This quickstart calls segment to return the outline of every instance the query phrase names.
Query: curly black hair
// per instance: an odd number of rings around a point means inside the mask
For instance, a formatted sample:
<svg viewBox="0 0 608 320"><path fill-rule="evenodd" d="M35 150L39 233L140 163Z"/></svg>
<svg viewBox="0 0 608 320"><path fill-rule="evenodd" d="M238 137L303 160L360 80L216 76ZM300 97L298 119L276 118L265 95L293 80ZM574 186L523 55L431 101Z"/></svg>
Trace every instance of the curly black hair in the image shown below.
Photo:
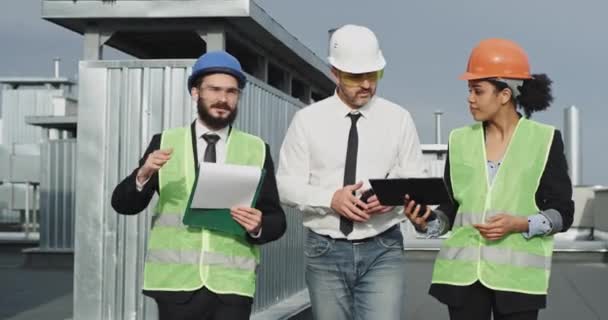
<svg viewBox="0 0 608 320"><path fill-rule="evenodd" d="M518 97L513 99L515 106L523 109L526 118L531 118L532 113L548 109L554 100L551 89L551 84L554 82L545 74L533 74L531 79L524 80L523 85L518 87L520 94ZM489 80L497 89L498 92L508 88L506 83L494 80Z"/></svg>

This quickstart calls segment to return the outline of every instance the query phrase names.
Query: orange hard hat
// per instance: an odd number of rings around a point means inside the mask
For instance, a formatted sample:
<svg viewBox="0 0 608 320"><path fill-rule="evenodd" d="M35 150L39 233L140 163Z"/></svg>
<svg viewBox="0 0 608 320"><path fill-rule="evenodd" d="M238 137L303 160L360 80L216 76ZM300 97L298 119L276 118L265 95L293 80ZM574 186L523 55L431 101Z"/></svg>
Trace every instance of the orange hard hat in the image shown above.
<svg viewBox="0 0 608 320"><path fill-rule="evenodd" d="M512 41L504 39L492 38L481 41L473 50L469 58L466 72L459 77L463 80L473 80L489 78L532 79L530 72L530 67L526 53L519 45Z"/></svg>

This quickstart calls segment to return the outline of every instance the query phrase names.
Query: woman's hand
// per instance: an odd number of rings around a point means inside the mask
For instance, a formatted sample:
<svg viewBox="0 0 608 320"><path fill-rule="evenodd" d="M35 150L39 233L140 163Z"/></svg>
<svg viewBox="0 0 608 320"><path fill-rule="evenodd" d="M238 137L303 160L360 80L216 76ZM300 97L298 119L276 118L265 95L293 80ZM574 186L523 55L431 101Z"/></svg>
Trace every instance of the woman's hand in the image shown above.
<svg viewBox="0 0 608 320"><path fill-rule="evenodd" d="M426 210L425 215L419 216L419 214L421 209L421 205L416 203L415 201L410 199L408 194L406 195L404 201L404 213L409 220L410 220L417 230L425 232L427 228L427 218L431 215L432 211L427 205Z"/></svg>
<svg viewBox="0 0 608 320"><path fill-rule="evenodd" d="M485 239L493 241L499 240L509 234L528 231L528 221L526 217L515 216L503 213L490 217L485 224L473 224L473 225Z"/></svg>

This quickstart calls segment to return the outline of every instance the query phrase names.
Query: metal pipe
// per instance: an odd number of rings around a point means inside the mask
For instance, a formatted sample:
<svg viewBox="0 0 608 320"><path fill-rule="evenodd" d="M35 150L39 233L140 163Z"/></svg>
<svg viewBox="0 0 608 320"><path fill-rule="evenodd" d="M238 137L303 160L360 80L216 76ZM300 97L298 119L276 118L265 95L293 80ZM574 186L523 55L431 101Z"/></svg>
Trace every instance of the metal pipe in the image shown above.
<svg viewBox="0 0 608 320"><path fill-rule="evenodd" d="M443 112L440 110L438 110L434 112L435 118L435 143L437 144L441 144L441 119Z"/></svg>
<svg viewBox="0 0 608 320"><path fill-rule="evenodd" d="M30 210L29 189L29 185L27 182L25 185L25 227L24 225L25 233L25 238L29 240L31 227L30 222Z"/></svg>
<svg viewBox="0 0 608 320"><path fill-rule="evenodd" d="M565 152L568 164L569 174L573 185L577 186L582 184L582 160L581 137L580 114L579 109L573 105L564 110L564 136Z"/></svg>
<svg viewBox="0 0 608 320"><path fill-rule="evenodd" d="M32 183L33 191L33 196L32 194L33 199L32 208L32 230L35 232L39 232L39 226L37 218L37 205L38 201L37 192L37 185L36 183Z"/></svg>
<svg viewBox="0 0 608 320"><path fill-rule="evenodd" d="M55 59L54 57L54 76L56 79L60 77L60 58L56 57Z"/></svg>

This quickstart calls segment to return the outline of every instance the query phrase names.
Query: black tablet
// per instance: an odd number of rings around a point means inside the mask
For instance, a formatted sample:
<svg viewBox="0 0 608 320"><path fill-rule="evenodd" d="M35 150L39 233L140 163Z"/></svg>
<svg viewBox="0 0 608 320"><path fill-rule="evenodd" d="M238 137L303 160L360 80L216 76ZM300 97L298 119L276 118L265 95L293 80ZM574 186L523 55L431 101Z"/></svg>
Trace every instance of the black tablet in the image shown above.
<svg viewBox="0 0 608 320"><path fill-rule="evenodd" d="M404 204L405 195L409 194L411 199L420 204L429 205L436 205L450 202L451 200L443 178L396 178L394 179L371 179L369 180L373 190L381 204L387 206L398 206Z"/></svg>

